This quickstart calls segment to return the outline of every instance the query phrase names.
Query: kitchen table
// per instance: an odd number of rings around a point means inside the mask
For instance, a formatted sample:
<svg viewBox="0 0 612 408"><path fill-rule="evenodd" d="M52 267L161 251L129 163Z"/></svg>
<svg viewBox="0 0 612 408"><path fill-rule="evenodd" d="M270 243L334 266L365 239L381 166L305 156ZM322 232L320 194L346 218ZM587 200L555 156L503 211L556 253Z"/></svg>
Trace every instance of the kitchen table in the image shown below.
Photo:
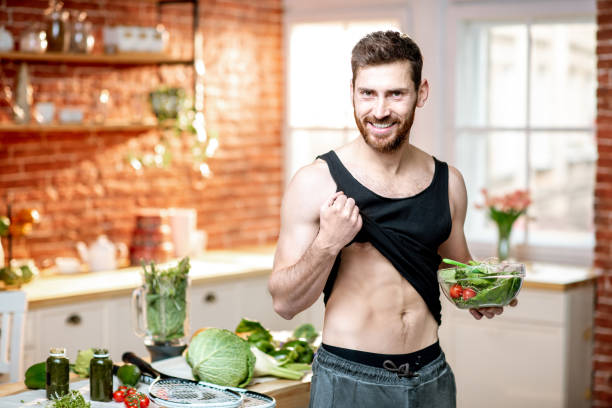
<svg viewBox="0 0 612 408"><path fill-rule="evenodd" d="M275 397L278 408L307 408L309 399L310 383L308 380L300 381L295 381L279 379L272 380L250 386L249 385L248 389ZM15 395L28 391L23 382L0 384L0 406L6 406L2 404L2 397L14 396L11 400L20 401L20 395ZM87 381L71 373L71 389L82 389L87 386ZM108 407L118 407L119 405L115 403L109 403ZM44 395L44 390L39 390L40 395Z"/></svg>

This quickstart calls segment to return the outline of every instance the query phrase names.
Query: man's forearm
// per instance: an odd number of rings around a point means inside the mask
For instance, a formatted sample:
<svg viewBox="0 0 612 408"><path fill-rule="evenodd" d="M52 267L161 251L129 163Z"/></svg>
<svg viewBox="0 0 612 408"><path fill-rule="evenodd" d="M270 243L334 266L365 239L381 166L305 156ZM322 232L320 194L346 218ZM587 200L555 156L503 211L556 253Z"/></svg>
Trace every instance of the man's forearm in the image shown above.
<svg viewBox="0 0 612 408"><path fill-rule="evenodd" d="M321 246L317 238L313 242L296 264L275 270L269 282L269 289L273 299L275 311L285 319L290 319L300 312L311 306L319 297L322 292L339 250L332 248L326 248Z"/></svg>

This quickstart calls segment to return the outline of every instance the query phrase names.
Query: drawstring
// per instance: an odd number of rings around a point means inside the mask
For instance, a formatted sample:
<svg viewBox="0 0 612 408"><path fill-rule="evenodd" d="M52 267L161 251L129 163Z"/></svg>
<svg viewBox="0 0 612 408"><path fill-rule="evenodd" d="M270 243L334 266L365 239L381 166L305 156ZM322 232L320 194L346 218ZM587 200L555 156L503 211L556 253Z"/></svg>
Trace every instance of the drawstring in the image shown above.
<svg viewBox="0 0 612 408"><path fill-rule="evenodd" d="M385 360L383 363L383 367L387 370L391 372L396 373L399 378L405 377L410 378L419 377L419 373L411 372L409 369L409 364L407 363L400 365L399 369L394 362L390 360Z"/></svg>

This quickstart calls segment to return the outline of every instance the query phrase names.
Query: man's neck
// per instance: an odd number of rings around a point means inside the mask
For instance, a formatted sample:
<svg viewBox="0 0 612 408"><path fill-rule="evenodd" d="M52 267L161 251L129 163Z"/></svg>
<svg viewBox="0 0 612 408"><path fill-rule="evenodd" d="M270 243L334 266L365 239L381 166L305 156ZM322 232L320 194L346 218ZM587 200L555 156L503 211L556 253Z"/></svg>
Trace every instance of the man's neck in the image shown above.
<svg viewBox="0 0 612 408"><path fill-rule="evenodd" d="M415 157L418 149L414 146L410 144L408 139L396 150L392 152L381 152L372 148L361 138L357 138L355 147L358 155L363 160L371 166L372 170L392 176L398 174L408 167Z"/></svg>

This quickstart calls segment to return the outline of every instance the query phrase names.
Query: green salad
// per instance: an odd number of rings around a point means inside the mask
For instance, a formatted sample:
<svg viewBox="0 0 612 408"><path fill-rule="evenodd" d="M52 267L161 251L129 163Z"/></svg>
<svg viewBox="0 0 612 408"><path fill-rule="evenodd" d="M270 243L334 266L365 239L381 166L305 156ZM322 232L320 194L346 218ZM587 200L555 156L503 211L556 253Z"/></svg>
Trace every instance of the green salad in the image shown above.
<svg viewBox="0 0 612 408"><path fill-rule="evenodd" d="M470 308L498 306L505 306L519 293L525 273L524 265L515 263L491 263L471 261L467 264L444 258L442 262L456 266L452 268L442 269L438 271L439 282L443 291L448 299L458 307L463 309Z"/></svg>

